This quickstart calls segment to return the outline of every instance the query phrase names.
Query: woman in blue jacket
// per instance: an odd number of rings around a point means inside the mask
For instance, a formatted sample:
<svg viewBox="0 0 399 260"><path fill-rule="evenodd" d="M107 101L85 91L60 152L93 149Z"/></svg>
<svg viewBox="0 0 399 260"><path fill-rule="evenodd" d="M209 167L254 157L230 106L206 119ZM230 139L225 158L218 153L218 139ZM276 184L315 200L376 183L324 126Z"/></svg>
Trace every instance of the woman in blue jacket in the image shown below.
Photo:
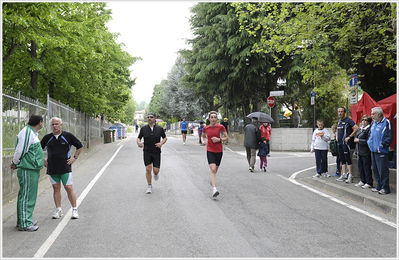
<svg viewBox="0 0 399 260"><path fill-rule="evenodd" d="M368 146L367 142L369 135L370 129L370 125L373 119L368 115L363 115L361 121L362 125L359 129L355 136L354 142L357 143L358 152L357 155L357 159L360 181L357 185L356 183L355 186L365 188L371 188L373 184L373 181L371 169L371 152Z"/></svg>

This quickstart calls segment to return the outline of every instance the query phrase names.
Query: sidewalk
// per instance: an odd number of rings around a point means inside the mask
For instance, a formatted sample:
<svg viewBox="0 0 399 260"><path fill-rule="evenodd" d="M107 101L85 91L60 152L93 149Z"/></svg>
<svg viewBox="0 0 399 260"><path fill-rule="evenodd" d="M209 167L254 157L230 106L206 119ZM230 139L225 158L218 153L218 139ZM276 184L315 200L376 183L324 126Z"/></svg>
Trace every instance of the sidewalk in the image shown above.
<svg viewBox="0 0 399 260"><path fill-rule="evenodd" d="M359 174L355 174L354 181L351 185L344 182L340 182L336 181L337 177L331 177L313 178L314 170L310 170L301 173L296 179L308 185L310 185L326 191L346 198L389 215L397 217L397 194L396 190L392 189L390 194L385 195L381 195L377 192L372 192L371 189L365 189L354 186L360 181L357 175ZM225 148L235 152L245 152L244 147L230 142ZM336 165L329 165L329 173L335 173ZM194 141L194 137L191 136L187 136L187 140Z"/></svg>

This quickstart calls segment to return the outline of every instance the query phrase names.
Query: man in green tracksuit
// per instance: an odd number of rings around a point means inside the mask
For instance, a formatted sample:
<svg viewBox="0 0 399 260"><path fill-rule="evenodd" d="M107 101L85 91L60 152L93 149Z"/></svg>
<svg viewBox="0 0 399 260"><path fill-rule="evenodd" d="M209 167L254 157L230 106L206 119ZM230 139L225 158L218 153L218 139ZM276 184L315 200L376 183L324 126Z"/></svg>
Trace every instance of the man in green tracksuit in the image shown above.
<svg viewBox="0 0 399 260"><path fill-rule="evenodd" d="M40 172L44 165L44 156L38 136L38 132L43 126L43 116L35 114L31 116L27 126L21 130L17 137L15 152L12 163L10 166L11 169L17 169L17 175L20 187L18 195L17 210L17 226L19 231L30 231L30 232L38 230L37 221L32 220L33 211L35 207L37 197Z"/></svg>

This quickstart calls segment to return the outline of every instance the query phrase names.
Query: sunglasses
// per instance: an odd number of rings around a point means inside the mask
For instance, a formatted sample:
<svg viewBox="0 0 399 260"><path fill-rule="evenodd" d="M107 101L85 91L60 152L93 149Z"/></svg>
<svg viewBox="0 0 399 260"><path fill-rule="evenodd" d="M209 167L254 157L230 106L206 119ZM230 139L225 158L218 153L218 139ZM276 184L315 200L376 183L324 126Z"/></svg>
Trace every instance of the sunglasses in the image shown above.
<svg viewBox="0 0 399 260"><path fill-rule="evenodd" d="M147 118L150 118L148 119L153 118L154 118L154 116L147 116Z"/></svg>

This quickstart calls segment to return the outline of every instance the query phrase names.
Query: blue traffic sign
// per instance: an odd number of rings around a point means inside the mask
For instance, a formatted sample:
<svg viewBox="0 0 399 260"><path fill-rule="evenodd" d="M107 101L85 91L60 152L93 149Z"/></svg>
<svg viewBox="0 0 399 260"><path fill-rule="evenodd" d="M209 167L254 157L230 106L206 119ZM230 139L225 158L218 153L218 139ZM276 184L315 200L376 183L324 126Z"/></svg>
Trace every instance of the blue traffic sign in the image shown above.
<svg viewBox="0 0 399 260"><path fill-rule="evenodd" d="M351 76L350 74L350 78L349 85L351 87L353 87L357 85L357 74L352 74Z"/></svg>
<svg viewBox="0 0 399 260"><path fill-rule="evenodd" d="M312 87L310 94L311 97L315 97L315 93L313 88Z"/></svg>

